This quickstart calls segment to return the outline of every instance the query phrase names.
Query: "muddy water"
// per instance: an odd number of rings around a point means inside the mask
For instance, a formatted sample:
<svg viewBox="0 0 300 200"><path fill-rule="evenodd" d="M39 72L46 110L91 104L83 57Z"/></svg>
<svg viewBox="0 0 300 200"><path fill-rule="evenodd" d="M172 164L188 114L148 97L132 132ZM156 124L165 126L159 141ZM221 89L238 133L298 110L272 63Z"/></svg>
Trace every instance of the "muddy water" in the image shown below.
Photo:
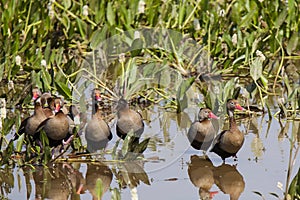
<svg viewBox="0 0 300 200"><path fill-rule="evenodd" d="M103 190L102 199L110 199L116 191L121 193L121 199L140 199L144 200L161 199L199 199L206 196L216 200L231 199L262 199L256 192L260 193L266 199L277 199L274 195L282 198L286 186L291 144L290 140L293 136L299 135L299 121L283 121L281 127L279 121L274 118L270 121L267 115L245 118L238 121L240 130L245 133L245 142L238 155L237 162L231 158L226 160L226 164L222 164L222 160L215 153L208 153L208 158L204 158L202 153L190 147L186 135L191 122L195 120L199 108L195 106L187 109L180 115L156 108L150 108L144 111L143 115L146 120L146 126L143 136L153 138L144 154L145 162L115 163L109 162L99 163L94 165L81 162L62 164L57 164L53 167L48 168L38 167L34 170L23 168L3 169L0 175L2 196L11 199L34 199L38 197L54 199L92 199L92 195L97 196L96 186L98 177L102 180ZM292 166L291 175L292 179L298 170L300 163L298 155ZM219 131L227 127L226 120L219 120ZM116 135L108 146L110 150L118 139ZM296 142L292 155L293 157L298 144ZM105 155L106 160L110 160L111 156ZM111 122L112 130L116 129ZM220 117L224 119L223 115L218 113ZM120 180L124 180L120 187Z"/></svg>

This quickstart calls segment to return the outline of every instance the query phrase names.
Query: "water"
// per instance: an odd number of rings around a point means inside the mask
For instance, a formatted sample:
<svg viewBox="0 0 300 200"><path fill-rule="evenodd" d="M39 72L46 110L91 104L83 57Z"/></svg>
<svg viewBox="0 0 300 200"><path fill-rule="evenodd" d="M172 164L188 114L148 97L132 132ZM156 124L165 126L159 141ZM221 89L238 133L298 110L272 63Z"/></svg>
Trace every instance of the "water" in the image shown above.
<svg viewBox="0 0 300 200"><path fill-rule="evenodd" d="M225 161L229 170L227 175L218 169L222 164L222 160L215 153L207 153L211 163L207 162L209 166L197 170L197 165L202 165L194 161L194 168L191 167L191 158L197 161L203 154L190 147L186 136L188 129L198 112L198 108L194 106L187 109L180 115L160 109L151 107L143 111L144 118L148 119L143 137L152 137L152 141L144 155L148 162L128 163L118 164L110 162L103 164L96 162L97 166L82 162L77 162L65 164L55 164L54 168L48 168L37 167L35 171L29 168L20 168L4 169L0 172L1 194L9 199L34 199L38 197L57 199L92 199L92 195L98 193L94 189L98 178L102 179L104 193L102 199L112 199L112 190L117 189L121 194L121 199L140 199L144 200L161 199L199 199L199 187L193 184L203 177L202 170L207 170L207 181L210 192L215 192L213 200L230 199L229 193L237 192L236 196L243 200L262 199L256 192L260 193L266 199L277 199L274 194L283 199L283 192L286 186L291 144L290 139L299 135L299 121L283 121L286 133L284 134L278 120L274 118L270 121L267 115L245 118L238 121L240 130L245 133L245 142L238 154L238 162L230 158ZM296 175L300 165L299 156L296 156L291 172L291 179ZM111 125L114 136L107 149L111 149L118 138L114 132L115 127L112 121ZM123 188L119 188L120 175L124 178ZM222 181L213 178L220 172ZM223 120L219 120L220 130L223 130ZM294 156L296 147L300 144L296 143L291 155ZM131 180L132 188L124 186ZM188 174L189 164L192 171L192 177ZM130 170L137 170L138 174ZM139 180L135 185L134 181ZM105 156L109 160L110 156Z"/></svg>

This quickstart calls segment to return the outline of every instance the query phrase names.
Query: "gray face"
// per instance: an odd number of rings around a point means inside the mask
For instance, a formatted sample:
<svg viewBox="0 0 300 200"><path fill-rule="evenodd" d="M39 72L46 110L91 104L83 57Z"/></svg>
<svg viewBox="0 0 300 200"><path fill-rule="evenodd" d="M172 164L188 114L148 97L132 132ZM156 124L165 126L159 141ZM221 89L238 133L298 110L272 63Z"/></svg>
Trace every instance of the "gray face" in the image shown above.
<svg viewBox="0 0 300 200"><path fill-rule="evenodd" d="M198 117L200 121L202 121L206 119L207 119L211 118L209 117L211 110L207 108L202 108L199 112Z"/></svg>
<svg viewBox="0 0 300 200"><path fill-rule="evenodd" d="M128 107L128 104L126 100L122 98L118 101L117 110L121 110Z"/></svg>

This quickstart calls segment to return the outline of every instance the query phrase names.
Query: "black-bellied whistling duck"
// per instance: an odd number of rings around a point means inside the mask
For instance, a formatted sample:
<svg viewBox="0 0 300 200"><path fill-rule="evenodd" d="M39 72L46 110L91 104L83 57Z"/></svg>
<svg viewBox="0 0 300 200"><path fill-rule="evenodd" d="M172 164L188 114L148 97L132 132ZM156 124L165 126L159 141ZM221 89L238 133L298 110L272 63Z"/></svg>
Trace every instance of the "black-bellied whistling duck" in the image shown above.
<svg viewBox="0 0 300 200"><path fill-rule="evenodd" d="M226 158L231 157L231 156L236 157L237 152L239 151L242 146L244 142L244 134L240 132L240 131L237 126L234 116L234 111L235 109L242 110L244 109L239 105L238 101L233 99L229 99L226 105L227 109L227 113L229 117L229 130L225 130L220 133L215 139L213 147L210 152L213 152L220 156L224 163Z"/></svg>
<svg viewBox="0 0 300 200"><path fill-rule="evenodd" d="M116 126L116 130L117 134L120 138L125 139L126 135L132 130L134 133L136 138L140 137L144 130L144 125L142 117L139 113L129 108L128 102L124 99L122 98L118 101L117 110L117 115L118 117Z"/></svg>
<svg viewBox="0 0 300 200"><path fill-rule="evenodd" d="M217 116L213 114L211 110L207 108L201 108L198 115L198 121L195 121L191 126L188 132L188 138L190 142L192 147L198 150L200 150L207 151L211 144L216 134L215 132L216 132L213 125L211 121L212 118L217 120Z"/></svg>
<svg viewBox="0 0 300 200"><path fill-rule="evenodd" d="M238 171L235 166L233 166L223 163L221 166L215 167L213 171L215 183L224 194L229 194L230 196L230 200L238 200L245 187L245 183L243 177Z"/></svg>
<svg viewBox="0 0 300 200"><path fill-rule="evenodd" d="M95 114L99 105L98 103L100 103L102 99L101 95L101 91L97 88L94 88L92 92L92 114Z"/></svg>
<svg viewBox="0 0 300 200"><path fill-rule="evenodd" d="M32 99L35 100L38 98L40 98L40 101L43 108L43 112L44 112L47 118L53 115L54 115L54 113L51 109L50 106L52 105L50 105L52 101L52 95L50 93L46 92L42 94L39 88L38 87L34 87L32 90Z"/></svg>
<svg viewBox="0 0 300 200"><path fill-rule="evenodd" d="M33 136L34 136L37 130L37 129L42 122L47 119L47 118L43 111L42 105L40 100L42 100L39 98L35 100L34 111L33 115L32 115L24 120L22 122L19 129L18 134L16 134L14 140L15 140L23 133Z"/></svg>
<svg viewBox="0 0 300 200"><path fill-rule="evenodd" d="M58 145L63 143L63 140L68 138L70 136L69 133L69 123L67 115L64 114L61 109L63 105L63 102L61 98L54 98L53 101L54 101L53 108L55 112L55 115L50 117L44 121L42 123L39 127L39 130L42 129L44 130L49 140L49 145L52 146L58 146Z"/></svg>
<svg viewBox="0 0 300 200"><path fill-rule="evenodd" d="M195 186L199 189L199 193L200 199L206 199L208 200L213 198L213 196L218 192L212 191L210 191L214 183L214 175L213 173L214 167L210 159L206 156L201 157L194 155L192 155L190 159L190 163L188 167L188 174L190 179L194 186Z"/></svg>
<svg viewBox="0 0 300 200"><path fill-rule="evenodd" d="M99 103L97 99L98 98L94 92L94 96L95 100L93 103L97 104L92 106L95 107L95 112L92 117L92 118L88 123L86 127L85 133L85 137L87 142L87 148L89 152L94 152L100 149L101 149L105 148L107 144L112 138L112 134L108 125L102 118L101 110L100 107Z"/></svg>

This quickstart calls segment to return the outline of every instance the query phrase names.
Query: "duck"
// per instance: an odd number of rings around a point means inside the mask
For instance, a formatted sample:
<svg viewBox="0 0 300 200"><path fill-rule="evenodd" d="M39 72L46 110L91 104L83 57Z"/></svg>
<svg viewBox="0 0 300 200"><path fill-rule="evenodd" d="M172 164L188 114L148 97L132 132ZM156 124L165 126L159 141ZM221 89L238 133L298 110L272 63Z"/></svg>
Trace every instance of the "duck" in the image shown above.
<svg viewBox="0 0 300 200"><path fill-rule="evenodd" d="M102 119L102 115L99 103L97 99L98 99L97 94L93 92L94 96L94 100L93 103L94 103L93 107L95 107L95 112L92 117L92 118L88 123L85 130L85 136L87 143L87 148L90 153L94 152L100 149L104 149L109 141L113 138L113 136L109 127L107 123Z"/></svg>
<svg viewBox="0 0 300 200"><path fill-rule="evenodd" d="M225 162L225 159L229 157L236 157L237 152L240 150L243 145L244 141L244 135L238 128L234 117L234 113L235 109L242 110L244 110L244 108L240 106L239 102L237 100L233 99L229 99L227 102L226 106L227 110L227 113L229 117L229 130L225 130L220 133L215 139L213 144L213 148L210 151L215 153L222 158L223 162Z"/></svg>
<svg viewBox="0 0 300 200"><path fill-rule="evenodd" d="M245 187L245 182L242 175L236 168L236 166L232 166L228 164L223 163L223 164L219 166L214 168L213 173L215 183L221 191L225 194L229 194L230 196L230 200L237 200L239 199L242 192L244 191Z"/></svg>
<svg viewBox="0 0 300 200"><path fill-rule="evenodd" d="M53 99L52 107L53 111L54 109L55 115L51 116L42 122L39 127L37 131L44 130L49 140L49 143L50 147L55 147L61 144L63 144L64 140L69 138L71 136L69 132L69 121L67 115L63 113L62 109L63 103L62 99L58 97L57 97Z"/></svg>
<svg viewBox="0 0 300 200"><path fill-rule="evenodd" d="M50 107L51 107L52 97L51 93L47 92L46 92L42 94L39 88L38 87L34 87L32 90L32 100L34 101L38 98L40 98L40 101L43 108L43 111L47 118L53 115L54 115L54 113Z"/></svg>
<svg viewBox="0 0 300 200"><path fill-rule="evenodd" d="M41 98L39 98L34 100L34 113L30 116L24 120L22 122L18 131L18 134L15 135L14 140L18 139L19 136L24 133L30 136L35 136L36 131L41 123L45 120L47 119L47 117L43 111L41 100Z"/></svg>
<svg viewBox="0 0 300 200"><path fill-rule="evenodd" d="M198 121L193 122L188 132L188 138L192 147L197 150L202 150L205 152L208 150L212 143L216 133L215 129L211 121L211 119L217 119L218 117L208 108L201 108L198 115Z"/></svg>
<svg viewBox="0 0 300 200"><path fill-rule="evenodd" d="M212 199L214 195L218 193L219 192L214 191L210 191L214 183L214 176L213 172L214 168L215 168L210 159L206 156L202 156L192 155L190 158L190 163L188 166L188 173L190 180L193 184L195 186L199 189L199 193L200 199Z"/></svg>
<svg viewBox="0 0 300 200"><path fill-rule="evenodd" d="M117 117L118 117L116 125L116 132L118 136L122 139L125 139L126 135L132 130L133 131L136 138L139 138L142 134L144 130L144 123L141 114L129 108L128 102L123 98L122 98L118 101L117 108Z"/></svg>

